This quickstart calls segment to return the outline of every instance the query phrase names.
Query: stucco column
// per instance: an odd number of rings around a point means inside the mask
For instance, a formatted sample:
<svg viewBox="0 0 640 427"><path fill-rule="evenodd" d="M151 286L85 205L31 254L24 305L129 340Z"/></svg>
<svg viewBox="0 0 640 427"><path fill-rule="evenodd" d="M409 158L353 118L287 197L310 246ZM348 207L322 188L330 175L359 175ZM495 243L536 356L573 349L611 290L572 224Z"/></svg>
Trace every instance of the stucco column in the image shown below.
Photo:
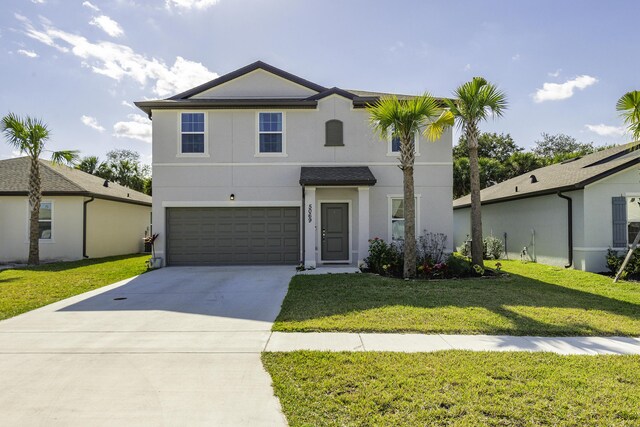
<svg viewBox="0 0 640 427"><path fill-rule="evenodd" d="M304 263L305 267L316 267L316 220L317 216L316 207L317 207L316 200L316 187L305 187L305 206L302 207L304 216L305 238L305 258Z"/></svg>
<svg viewBox="0 0 640 427"><path fill-rule="evenodd" d="M358 266L360 266L368 255L368 241L370 237L370 215L369 210L370 200L369 187L358 187L358 231L359 229L358 238Z"/></svg>

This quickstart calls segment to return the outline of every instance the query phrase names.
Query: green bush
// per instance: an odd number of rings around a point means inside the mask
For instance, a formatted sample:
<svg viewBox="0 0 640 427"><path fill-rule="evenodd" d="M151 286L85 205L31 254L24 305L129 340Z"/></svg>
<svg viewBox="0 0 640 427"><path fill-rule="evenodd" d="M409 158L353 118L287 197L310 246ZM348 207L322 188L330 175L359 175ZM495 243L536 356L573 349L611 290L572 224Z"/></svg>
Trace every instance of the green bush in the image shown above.
<svg viewBox="0 0 640 427"><path fill-rule="evenodd" d="M471 262L465 257L455 254L450 254L446 262L449 277L467 277L471 276L473 271Z"/></svg>
<svg viewBox="0 0 640 427"><path fill-rule="evenodd" d="M625 268L622 276L628 279L640 280L640 250L635 250L632 255L631 258ZM612 274L616 274L620 268L626 255L626 252L619 255L617 251L609 248L606 255L606 263L607 267Z"/></svg>
<svg viewBox="0 0 640 427"><path fill-rule="evenodd" d="M503 241L493 236L489 236L483 239L483 259L493 259L497 260L501 258L501 257L504 252L504 246Z"/></svg>
<svg viewBox="0 0 640 427"><path fill-rule="evenodd" d="M403 265L403 249L401 244L394 243L390 244L381 239L376 237L376 238L369 240L369 256L364 260L366 263L369 270L374 273L384 275L396 275L399 270L401 276Z"/></svg>

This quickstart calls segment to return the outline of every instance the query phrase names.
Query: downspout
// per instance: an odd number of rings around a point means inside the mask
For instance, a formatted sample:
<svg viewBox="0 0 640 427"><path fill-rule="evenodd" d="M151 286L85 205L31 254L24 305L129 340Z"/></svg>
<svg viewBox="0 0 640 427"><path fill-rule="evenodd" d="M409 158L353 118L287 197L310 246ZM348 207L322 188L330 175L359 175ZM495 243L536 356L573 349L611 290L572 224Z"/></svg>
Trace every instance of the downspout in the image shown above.
<svg viewBox="0 0 640 427"><path fill-rule="evenodd" d="M305 208L306 204L305 195L305 186L306 185L302 184L302 202L301 211L302 243L301 241L302 247L302 259L301 264L304 266L306 258L305 257L305 245L306 247L305 238Z"/></svg>
<svg viewBox="0 0 640 427"><path fill-rule="evenodd" d="M88 200L83 201L83 243L82 241L83 249L83 258L89 258L86 252L87 242L87 204L95 200L93 196Z"/></svg>
<svg viewBox="0 0 640 427"><path fill-rule="evenodd" d="M572 202L572 198L562 194L560 191L556 194L561 198L567 200L568 230L568 263L564 268L570 268L573 263L573 227Z"/></svg>

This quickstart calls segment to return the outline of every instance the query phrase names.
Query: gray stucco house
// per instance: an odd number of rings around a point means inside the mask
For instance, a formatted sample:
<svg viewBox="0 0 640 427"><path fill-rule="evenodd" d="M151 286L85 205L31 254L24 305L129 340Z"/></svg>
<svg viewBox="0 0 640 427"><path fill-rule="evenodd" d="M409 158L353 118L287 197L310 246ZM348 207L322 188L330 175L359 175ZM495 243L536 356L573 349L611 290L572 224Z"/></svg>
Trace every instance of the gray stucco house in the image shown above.
<svg viewBox="0 0 640 427"><path fill-rule="evenodd" d="M296 264L303 261L306 266L333 263L356 265L367 256L369 239L376 236L390 241L403 235L402 173L398 168L398 141L383 141L371 131L365 106L384 94L325 87L261 62L256 62L197 87L167 99L135 102L153 122L153 223L160 236L156 242L157 253L170 265L279 264ZM452 240L452 134L450 130L436 143L426 142L420 134L416 140L415 184L417 201L417 229L445 233Z"/></svg>
<svg viewBox="0 0 640 427"><path fill-rule="evenodd" d="M608 248L624 251L640 229L640 151L630 144L617 146L609 149L542 168L481 190L483 234L506 240L508 258L519 259L526 246L525 258L552 265L571 267L581 270L596 272L606 271L605 256ZM466 196L454 201L454 240L456 247L462 246L470 232L470 197Z"/></svg>

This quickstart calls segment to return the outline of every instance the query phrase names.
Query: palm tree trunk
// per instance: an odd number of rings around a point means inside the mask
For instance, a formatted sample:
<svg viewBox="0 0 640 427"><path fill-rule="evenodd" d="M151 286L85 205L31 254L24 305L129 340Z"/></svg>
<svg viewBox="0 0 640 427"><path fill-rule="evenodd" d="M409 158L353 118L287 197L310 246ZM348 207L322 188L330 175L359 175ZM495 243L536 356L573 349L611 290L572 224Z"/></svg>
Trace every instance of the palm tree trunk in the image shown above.
<svg viewBox="0 0 640 427"><path fill-rule="evenodd" d="M416 263L415 212L415 198L414 181L413 166L403 168L404 202L404 257L403 278L414 278L416 275Z"/></svg>
<svg viewBox="0 0 640 427"><path fill-rule="evenodd" d="M29 193L30 225L29 230L29 247L28 264L33 265L39 265L39 217L41 198L41 180L40 175L39 162L37 157L32 157L30 170Z"/></svg>
<svg viewBox="0 0 640 427"><path fill-rule="evenodd" d="M473 263L483 267L483 243L482 228L481 209L480 186L480 178L478 152L478 131L477 126L470 124L467 129L467 139L469 146L470 183L471 197L471 228L472 244L471 251Z"/></svg>

